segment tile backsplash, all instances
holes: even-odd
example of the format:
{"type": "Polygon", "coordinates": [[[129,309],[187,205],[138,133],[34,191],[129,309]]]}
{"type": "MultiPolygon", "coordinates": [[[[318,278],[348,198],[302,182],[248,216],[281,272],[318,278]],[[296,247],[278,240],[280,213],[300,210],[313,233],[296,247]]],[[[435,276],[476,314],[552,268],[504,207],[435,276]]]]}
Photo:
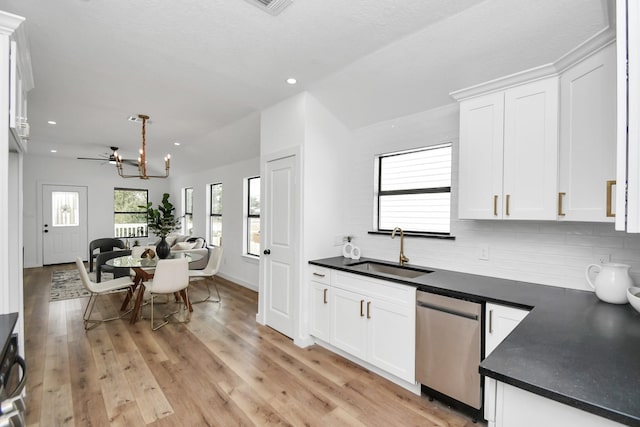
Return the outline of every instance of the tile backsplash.
{"type": "Polygon", "coordinates": [[[373,227],[374,191],[374,157],[379,154],[451,141],[454,148],[452,186],[452,213],[451,232],[455,240],[405,238],[405,253],[413,264],[569,288],[591,290],[585,279],[586,266],[603,256],[610,256],[611,262],[630,264],[633,281],[640,286],[640,235],[614,231],[613,223],[586,223],[553,221],[457,220],[457,183],[458,107],[453,104],[446,107],[417,114],[359,129],[354,132],[355,138],[348,151],[348,168],[345,178],[349,185],[345,190],[344,232],[353,235],[364,256],[388,260],[397,260],[400,242],[385,236],[367,234],[373,227]],[[488,247],[488,260],[479,260],[482,247],[488,247]]]}

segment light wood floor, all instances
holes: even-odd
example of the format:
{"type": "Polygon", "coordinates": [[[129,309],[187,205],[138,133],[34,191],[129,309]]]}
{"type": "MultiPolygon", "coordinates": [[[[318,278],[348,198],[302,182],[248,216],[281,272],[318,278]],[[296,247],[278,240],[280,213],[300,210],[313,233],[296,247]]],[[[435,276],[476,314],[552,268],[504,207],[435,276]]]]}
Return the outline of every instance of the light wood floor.
{"type": "MultiPolygon", "coordinates": [[[[318,346],[300,349],[289,339],[269,328],[256,324],[257,293],[218,278],[223,304],[195,304],[190,324],[170,324],[155,332],[151,332],[148,318],[133,325],[121,320],[103,324],[88,332],[84,331],[81,318],[86,298],[49,302],[51,275],[54,270],[71,269],[73,265],[25,269],[25,295],[26,355],[28,371],[27,392],[27,426],[233,426],[237,425],[352,426],[472,426],[471,420],[442,405],[411,393],[318,346]]],[[[103,317],[117,313],[121,295],[112,295],[95,307],[103,317]]],[[[202,296],[203,284],[193,284],[189,290],[192,301],[202,296]]]]}

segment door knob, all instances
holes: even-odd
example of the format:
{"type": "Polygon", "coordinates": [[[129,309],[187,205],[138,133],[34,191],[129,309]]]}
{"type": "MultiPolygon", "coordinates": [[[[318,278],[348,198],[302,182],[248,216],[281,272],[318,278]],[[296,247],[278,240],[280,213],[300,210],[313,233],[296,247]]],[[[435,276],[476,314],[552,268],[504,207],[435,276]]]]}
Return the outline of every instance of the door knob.
{"type": "Polygon", "coordinates": [[[263,252],[263,254],[268,255],[271,253],[270,249],[265,249],[263,252]]]}
{"type": "Polygon", "coordinates": [[[48,231],[50,230],[46,229],[45,228],[44,233],[48,233],[48,231]]]}

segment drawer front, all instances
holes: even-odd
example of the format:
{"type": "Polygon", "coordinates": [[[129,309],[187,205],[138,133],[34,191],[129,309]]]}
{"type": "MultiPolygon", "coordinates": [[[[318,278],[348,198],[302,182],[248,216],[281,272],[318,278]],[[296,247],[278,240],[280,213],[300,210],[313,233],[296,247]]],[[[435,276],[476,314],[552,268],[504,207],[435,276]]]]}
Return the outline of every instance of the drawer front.
{"type": "Polygon", "coordinates": [[[416,288],[408,285],[404,285],[392,282],[355,274],[334,270],[332,286],[347,290],[361,293],[370,297],[375,298],[396,304],[413,308],[415,306],[416,288]]]}
{"type": "Polygon", "coordinates": [[[310,280],[316,282],[328,285],[332,284],[331,283],[331,273],[330,269],[323,267],[312,265],[310,265],[309,270],[309,276],[310,280]]]}

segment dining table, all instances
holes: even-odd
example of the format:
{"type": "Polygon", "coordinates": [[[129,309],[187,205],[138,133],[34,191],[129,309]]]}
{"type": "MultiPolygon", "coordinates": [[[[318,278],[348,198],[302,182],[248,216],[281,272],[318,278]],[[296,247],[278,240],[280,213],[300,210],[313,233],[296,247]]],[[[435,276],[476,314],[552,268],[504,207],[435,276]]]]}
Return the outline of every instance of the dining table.
{"type": "MultiPolygon", "coordinates": [[[[152,258],[135,257],[131,255],[116,257],[106,261],[107,265],[117,268],[129,268],[135,272],[133,290],[132,294],[128,292],[122,304],[121,309],[123,311],[127,308],[130,302],[130,296],[137,291],[134,307],[131,313],[130,324],[134,324],[138,319],[144,299],[145,287],[144,282],[152,279],[158,262],[160,259],[156,256],[152,258]]],[[[202,259],[203,255],[195,253],[181,252],[179,253],[170,253],[167,259],[187,257],[190,263],[202,259]]],[[[176,298],[181,297],[191,313],[193,309],[187,294],[183,289],[176,298]]]]}

